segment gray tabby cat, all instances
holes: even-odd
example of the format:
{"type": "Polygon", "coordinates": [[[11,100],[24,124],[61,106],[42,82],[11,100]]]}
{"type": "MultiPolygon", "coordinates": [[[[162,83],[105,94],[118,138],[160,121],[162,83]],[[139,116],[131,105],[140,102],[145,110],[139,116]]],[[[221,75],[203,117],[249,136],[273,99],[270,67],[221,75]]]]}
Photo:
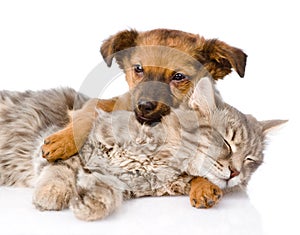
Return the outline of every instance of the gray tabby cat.
{"type": "MultiPolygon", "coordinates": [[[[23,93],[5,92],[0,92],[0,185],[10,185],[35,187],[33,202],[38,209],[45,210],[60,210],[69,206],[77,217],[84,220],[94,220],[104,218],[120,206],[124,199],[146,196],[179,195],[188,194],[190,189],[190,183],[194,176],[201,176],[206,178],[217,185],[206,200],[213,203],[217,202],[221,195],[217,186],[226,191],[246,186],[252,174],[263,160],[263,151],[267,132],[272,128],[286,122],[278,120],[260,122],[251,116],[243,114],[223,102],[214,92],[214,88],[209,78],[203,78],[196,86],[189,103],[193,110],[183,105],[178,109],[172,110],[171,114],[163,118],[161,122],[154,127],[142,126],[135,118],[133,112],[123,111],[117,111],[109,114],[99,110],[100,115],[96,121],[88,139],[79,154],[65,161],[59,161],[51,164],[41,157],[40,147],[45,137],[61,128],[68,120],[67,110],[72,108],[72,104],[77,94],[70,89],[23,93]]],[[[78,95],[77,99],[78,109],[86,101],[85,97],[78,95]]]]}

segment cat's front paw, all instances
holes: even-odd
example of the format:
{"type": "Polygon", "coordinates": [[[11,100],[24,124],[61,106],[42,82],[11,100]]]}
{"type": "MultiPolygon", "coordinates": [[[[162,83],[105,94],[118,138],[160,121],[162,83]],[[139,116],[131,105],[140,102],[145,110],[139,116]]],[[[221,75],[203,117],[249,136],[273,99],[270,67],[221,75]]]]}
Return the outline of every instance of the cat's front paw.
{"type": "Polygon", "coordinates": [[[66,186],[64,182],[56,181],[52,182],[49,182],[45,184],[39,185],[36,188],[33,197],[33,203],[37,209],[42,210],[40,211],[49,210],[57,210],[55,211],[61,210],[68,207],[70,199],[72,195],[72,190],[66,186]]]}
{"type": "Polygon", "coordinates": [[[70,203],[70,207],[76,217],[79,219],[87,221],[92,221],[104,218],[114,211],[122,202],[122,193],[108,185],[104,183],[97,181],[97,179],[90,174],[86,177],[80,180],[77,190],[76,196],[72,198],[70,203]]]}
{"type": "Polygon", "coordinates": [[[104,200],[96,195],[93,195],[92,191],[90,193],[81,191],[83,192],[79,192],[78,196],[73,198],[70,203],[70,207],[76,217],[79,219],[87,221],[92,221],[105,218],[109,213],[109,209],[104,200]]]}
{"type": "Polygon", "coordinates": [[[44,140],[44,145],[42,145],[42,156],[50,162],[52,162],[58,159],[62,159],[65,160],[77,153],[77,149],[76,145],[74,141],[72,128],[66,128],[64,129],[51,135],[44,140]]]}
{"type": "Polygon", "coordinates": [[[219,187],[205,179],[201,177],[197,177],[192,180],[191,183],[190,198],[190,202],[193,207],[200,208],[210,208],[217,204],[221,198],[223,194],[222,190],[219,187]]]}

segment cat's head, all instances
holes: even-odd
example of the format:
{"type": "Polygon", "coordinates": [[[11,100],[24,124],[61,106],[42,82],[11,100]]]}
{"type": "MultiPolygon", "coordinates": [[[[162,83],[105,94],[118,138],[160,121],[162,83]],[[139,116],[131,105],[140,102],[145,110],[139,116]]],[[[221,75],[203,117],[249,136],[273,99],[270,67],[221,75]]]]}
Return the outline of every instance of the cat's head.
{"type": "Polygon", "coordinates": [[[212,83],[210,79],[206,77],[200,80],[196,86],[190,100],[190,106],[200,114],[202,122],[204,121],[208,125],[212,127],[214,131],[217,131],[220,135],[213,134],[219,138],[218,143],[222,137],[223,139],[222,149],[219,153],[213,152],[219,156],[206,155],[207,160],[205,166],[206,169],[202,169],[202,176],[207,178],[214,183],[223,189],[228,190],[237,187],[245,188],[254,171],[260,166],[263,161],[267,134],[276,127],[286,122],[286,120],[277,120],[259,121],[250,115],[246,115],[229,105],[223,102],[220,97],[216,94],[212,83]]]}

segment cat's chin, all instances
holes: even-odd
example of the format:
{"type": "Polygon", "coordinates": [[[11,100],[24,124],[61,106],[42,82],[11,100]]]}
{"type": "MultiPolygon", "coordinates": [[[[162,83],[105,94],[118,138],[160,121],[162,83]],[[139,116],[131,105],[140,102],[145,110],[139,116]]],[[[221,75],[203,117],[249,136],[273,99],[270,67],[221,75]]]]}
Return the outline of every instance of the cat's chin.
{"type": "Polygon", "coordinates": [[[223,190],[227,188],[228,187],[227,183],[228,182],[222,179],[221,179],[216,182],[213,181],[213,183],[217,185],[217,186],[223,190]]]}
{"type": "Polygon", "coordinates": [[[240,177],[235,177],[233,178],[228,181],[227,182],[227,188],[232,188],[238,186],[240,183],[241,185],[241,182],[240,177]]]}
{"type": "Polygon", "coordinates": [[[229,192],[231,188],[234,188],[239,187],[239,186],[241,183],[240,177],[235,177],[229,180],[219,179],[221,178],[216,178],[214,177],[210,179],[210,177],[208,177],[208,180],[215,184],[216,185],[223,190],[229,190],[229,192]]]}

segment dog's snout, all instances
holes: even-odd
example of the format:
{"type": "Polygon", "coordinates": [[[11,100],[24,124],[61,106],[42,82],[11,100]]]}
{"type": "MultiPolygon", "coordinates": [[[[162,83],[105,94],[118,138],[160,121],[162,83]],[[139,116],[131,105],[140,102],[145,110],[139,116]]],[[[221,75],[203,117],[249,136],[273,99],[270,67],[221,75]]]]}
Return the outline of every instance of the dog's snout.
{"type": "Polygon", "coordinates": [[[150,125],[160,122],[161,118],[166,115],[170,112],[170,107],[172,107],[172,102],[170,90],[169,85],[165,83],[156,81],[144,81],[134,88],[132,94],[133,94],[132,105],[134,107],[134,111],[137,119],[140,123],[150,125]]]}
{"type": "Polygon", "coordinates": [[[137,107],[140,112],[144,114],[146,114],[151,113],[154,109],[155,111],[156,105],[157,107],[157,102],[151,101],[142,100],[138,102],[137,107]]]}

